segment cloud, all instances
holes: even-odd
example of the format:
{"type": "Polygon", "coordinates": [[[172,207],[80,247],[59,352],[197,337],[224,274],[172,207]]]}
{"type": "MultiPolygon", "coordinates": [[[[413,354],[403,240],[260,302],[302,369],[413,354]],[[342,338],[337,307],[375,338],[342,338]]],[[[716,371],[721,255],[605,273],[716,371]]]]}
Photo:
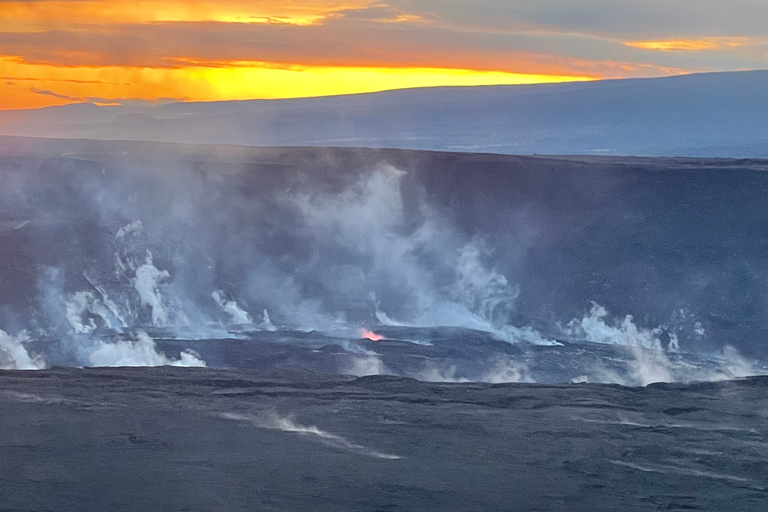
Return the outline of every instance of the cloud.
{"type": "Polygon", "coordinates": [[[130,2],[123,0],[44,0],[35,2],[23,1],[2,1],[3,11],[0,15],[0,27],[4,19],[16,21],[12,31],[34,30],[54,24],[61,26],[93,23],[104,24],[137,23],[148,23],[174,21],[216,21],[236,23],[272,23],[306,25],[320,22],[329,15],[339,10],[363,6],[370,2],[363,0],[349,0],[343,3],[325,0],[260,0],[256,2],[241,0],[167,0],[161,3],[154,0],[134,0],[130,2]]]}
{"type": "MultiPolygon", "coordinates": [[[[63,82],[65,83],[80,84],[116,85],[132,85],[128,83],[123,83],[100,80],[86,80],[66,79],[48,78],[30,77],[8,76],[0,76],[0,80],[27,81],[63,82]]],[[[28,0],[31,1],[45,1],[43,0],[28,0]]]]}
{"type": "MultiPolygon", "coordinates": [[[[279,1],[211,0],[158,2],[113,0],[39,0],[35,1],[2,1],[0,12],[0,73],[7,75],[21,71],[3,68],[3,60],[40,67],[29,80],[40,80],[40,90],[54,90],[65,97],[138,97],[169,70],[188,70],[192,77],[207,76],[208,70],[229,68],[285,70],[293,72],[290,81],[305,70],[326,68],[326,74],[336,73],[339,84],[348,82],[349,74],[337,68],[427,69],[493,72],[543,76],[609,78],[657,76],[690,72],[766,68],[768,3],[754,0],[734,0],[726,4],[718,0],[495,0],[279,1]],[[53,82],[67,82],[83,88],[57,87],[53,82]],[[54,69],[74,71],[65,75],[54,69]]],[[[165,89],[159,95],[189,96],[188,87],[165,89]]],[[[211,84],[206,90],[233,89],[228,84],[211,84]]],[[[412,82],[389,80],[389,85],[408,87],[412,82]]],[[[278,81],[281,73],[268,74],[278,81]]]]}
{"type": "Polygon", "coordinates": [[[760,46],[764,47],[768,46],[768,39],[763,39],[739,37],[718,37],[714,38],[706,38],[682,40],[644,41],[629,41],[624,43],[626,46],[648,50],[652,50],[676,52],[703,51],[726,49],[736,49],[751,46],[760,46]]]}
{"type": "Polygon", "coordinates": [[[34,87],[30,87],[30,91],[35,94],[46,95],[61,99],[69,100],[74,101],[81,101],[81,99],[57,93],[49,90],[39,89],[34,87]]]}
{"type": "MultiPolygon", "coordinates": [[[[465,32],[430,23],[384,23],[362,19],[349,20],[344,17],[319,25],[302,27],[281,25],[249,25],[225,23],[158,23],[150,25],[114,25],[107,31],[93,27],[75,32],[0,33],[0,54],[13,55],[27,63],[66,66],[124,66],[162,68],[184,68],[192,66],[220,67],[242,63],[248,65],[297,66],[411,67],[461,69],[552,75],[627,76],[627,69],[651,69],[656,63],[620,42],[585,37],[550,34],[518,34],[465,32]]],[[[672,68],[691,69],[671,61],[658,64],[655,74],[660,75],[672,68]]],[[[740,62],[738,67],[749,67],[740,62]]]]}
{"type": "Polygon", "coordinates": [[[168,97],[148,99],[134,98],[109,98],[94,96],[90,96],[83,99],[90,103],[106,105],[113,105],[137,107],[154,107],[172,103],[188,101],[191,99],[187,97],[168,97]]]}
{"type": "Polygon", "coordinates": [[[669,37],[759,35],[767,33],[764,20],[768,18],[768,3],[758,0],[734,0],[727,2],[716,0],[539,0],[534,2],[523,0],[455,0],[447,2],[440,0],[395,0],[387,3],[399,7],[406,7],[417,13],[422,11],[438,13],[441,19],[460,25],[490,28],[525,27],[529,29],[552,30],[562,33],[578,33],[598,36],[643,38],[645,36],[663,34],[669,37]]]}
{"type": "MultiPolygon", "coordinates": [[[[24,62],[64,66],[127,66],[161,68],[181,68],[193,65],[219,67],[240,62],[285,66],[421,67],[488,70],[522,73],[571,75],[588,72],[598,77],[662,75],[671,70],[692,71],[764,68],[768,37],[749,36],[758,46],[726,44],[747,37],[749,25],[722,37],[719,19],[702,12],[694,16],[680,7],[691,2],[672,1],[663,8],[657,0],[616,2],[604,0],[545,0],[534,2],[490,0],[466,1],[396,0],[385,2],[351,2],[352,7],[326,2],[309,2],[300,12],[323,14],[313,24],[259,23],[232,22],[243,18],[198,20],[202,16],[174,16],[157,12],[141,18],[98,19],[85,23],[47,23],[45,30],[0,32],[0,54],[16,56],[24,62]],[[705,49],[724,50],[692,59],[682,51],[648,52],[654,42],[662,50],[665,42],[704,41],[705,49]],[[663,33],[657,26],[667,24],[667,16],[680,21],[663,33]],[[166,21],[146,21],[158,17],[166,21]]],[[[222,11],[249,13],[244,2],[224,2],[222,11]]],[[[274,22],[286,11],[267,1],[261,7],[275,13],[274,22]]],[[[694,43],[667,43],[673,51],[697,47],[694,43]]],[[[751,9],[768,17],[768,4],[759,4],[751,9]]],[[[290,1],[285,9],[301,10],[290,1]]],[[[746,1],[736,0],[738,10],[746,1]]],[[[208,2],[195,2],[198,9],[208,2]]],[[[768,31],[760,26],[762,36],[768,31]]]]}

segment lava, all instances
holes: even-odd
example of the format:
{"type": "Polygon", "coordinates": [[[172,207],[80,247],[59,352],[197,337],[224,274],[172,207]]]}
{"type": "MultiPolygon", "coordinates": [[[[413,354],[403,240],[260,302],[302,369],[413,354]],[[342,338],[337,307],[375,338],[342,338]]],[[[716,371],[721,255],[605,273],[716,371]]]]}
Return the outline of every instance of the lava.
{"type": "Polygon", "coordinates": [[[373,331],[363,328],[360,330],[360,334],[362,339],[366,339],[372,341],[379,341],[384,339],[384,337],[373,332],[373,331]]]}

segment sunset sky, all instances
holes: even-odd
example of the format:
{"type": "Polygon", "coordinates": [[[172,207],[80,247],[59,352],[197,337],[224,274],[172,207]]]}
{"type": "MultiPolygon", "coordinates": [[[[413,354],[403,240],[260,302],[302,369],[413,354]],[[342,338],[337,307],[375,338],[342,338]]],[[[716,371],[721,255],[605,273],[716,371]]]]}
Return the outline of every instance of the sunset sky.
{"type": "Polygon", "coordinates": [[[538,83],[586,79],[658,76],[694,72],[768,68],[768,2],[761,0],[474,0],[326,1],[322,0],[202,1],[44,0],[0,1],[0,109],[29,108],[87,101],[103,104],[123,104],[138,101],[208,100],[294,97],[352,93],[416,86],[538,83]]]}

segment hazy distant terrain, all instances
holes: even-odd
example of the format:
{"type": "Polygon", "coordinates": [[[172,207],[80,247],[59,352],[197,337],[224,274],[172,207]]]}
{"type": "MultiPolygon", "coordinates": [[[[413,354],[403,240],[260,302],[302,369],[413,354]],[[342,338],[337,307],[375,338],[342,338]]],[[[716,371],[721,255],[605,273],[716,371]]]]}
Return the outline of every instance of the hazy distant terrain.
{"type": "Polygon", "coordinates": [[[663,78],[543,85],[416,89],[324,98],[204,103],[178,103],[157,107],[98,107],[89,103],[31,111],[0,112],[0,134],[69,138],[81,138],[270,146],[322,146],[377,147],[518,154],[604,154],[652,156],[768,157],[768,124],[764,121],[768,106],[768,71],[703,74],[663,78]]]}

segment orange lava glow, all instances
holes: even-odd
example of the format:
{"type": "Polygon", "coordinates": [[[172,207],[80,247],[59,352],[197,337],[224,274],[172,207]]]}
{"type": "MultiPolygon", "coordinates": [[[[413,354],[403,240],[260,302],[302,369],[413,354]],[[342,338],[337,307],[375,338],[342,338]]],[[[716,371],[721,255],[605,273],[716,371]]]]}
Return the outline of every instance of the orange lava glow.
{"type": "Polygon", "coordinates": [[[384,337],[373,332],[373,331],[363,328],[362,328],[360,332],[360,335],[362,339],[366,339],[372,341],[380,341],[384,339],[384,337]]]}

